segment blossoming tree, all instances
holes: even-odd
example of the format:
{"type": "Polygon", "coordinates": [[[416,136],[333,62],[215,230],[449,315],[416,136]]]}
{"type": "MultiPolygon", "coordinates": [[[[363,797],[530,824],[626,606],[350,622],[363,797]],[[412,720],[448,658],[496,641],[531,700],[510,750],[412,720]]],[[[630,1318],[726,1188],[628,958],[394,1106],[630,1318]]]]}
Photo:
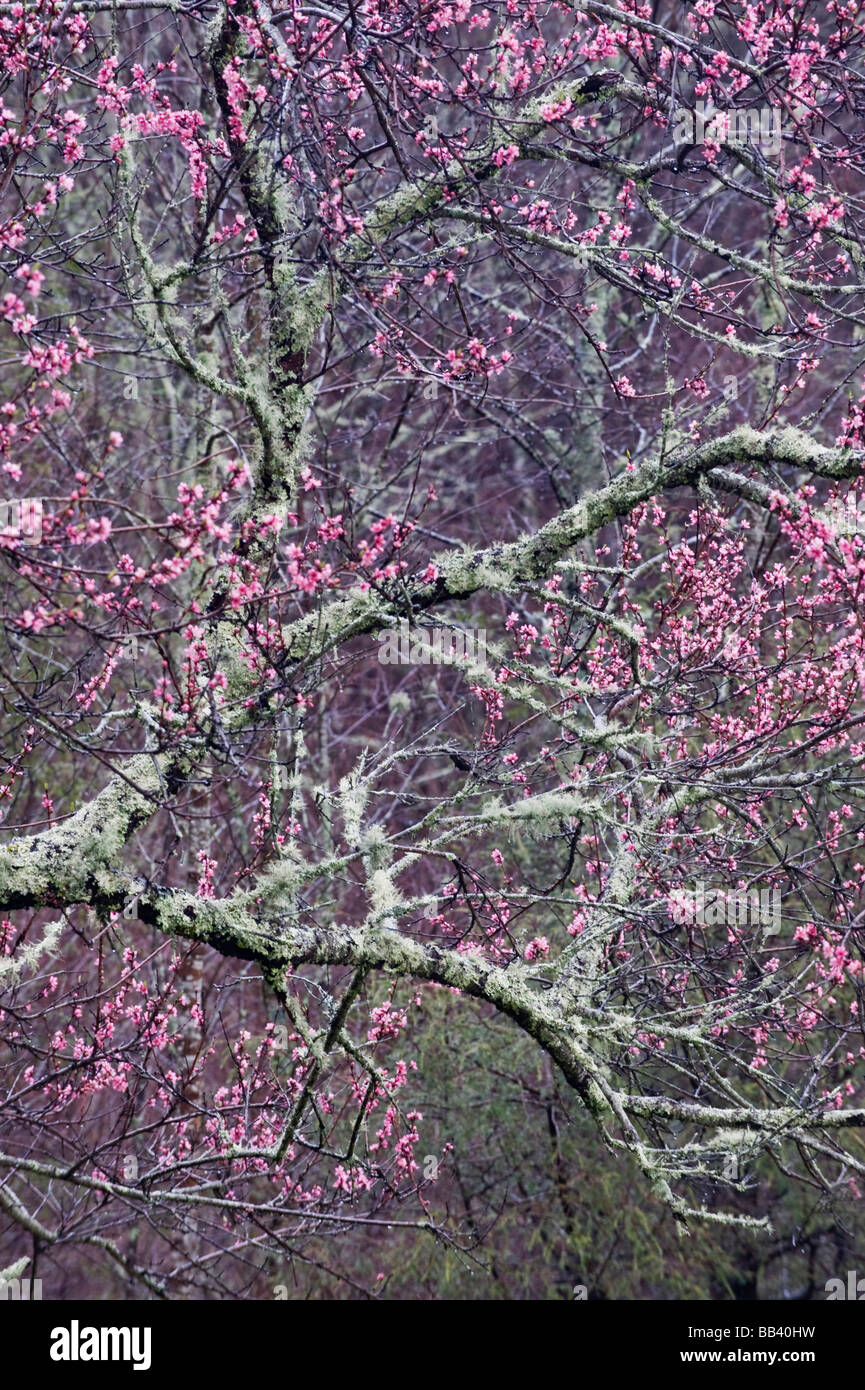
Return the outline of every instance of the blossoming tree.
{"type": "Polygon", "coordinates": [[[441,990],[458,997],[468,1017],[504,1016],[556,1065],[602,1135],[612,1162],[630,1160],[680,1223],[750,1221],[734,1205],[749,1163],[765,1153],[802,1180],[857,1196],[862,1174],[865,673],[863,459],[863,19],[852,2],[604,3],[199,0],[30,0],[0,4],[3,535],[0,905],[0,1264],[42,1273],[76,1252],[94,1279],[169,1298],[253,1288],[263,1271],[311,1260],[360,1225],[461,1243],[446,1210],[451,1141],[417,1109],[416,1031],[441,990]],[[379,660],[382,637],[407,628],[420,644],[482,631],[455,661],[379,660]]]}

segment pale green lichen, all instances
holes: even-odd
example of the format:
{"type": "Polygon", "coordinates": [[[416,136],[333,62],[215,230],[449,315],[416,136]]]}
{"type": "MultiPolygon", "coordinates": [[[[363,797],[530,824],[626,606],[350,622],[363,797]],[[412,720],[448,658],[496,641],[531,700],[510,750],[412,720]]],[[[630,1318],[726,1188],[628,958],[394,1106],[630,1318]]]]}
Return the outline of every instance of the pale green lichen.
{"type": "Polygon", "coordinates": [[[0,957],[0,985],[7,986],[17,983],[23,972],[35,971],[43,957],[50,957],[58,946],[62,932],[62,923],[58,921],[48,924],[40,940],[24,943],[14,955],[0,957]]]}
{"type": "Polygon", "coordinates": [[[359,765],[339,781],[338,800],[343,820],[345,838],[350,845],[359,845],[363,837],[362,824],[370,790],[368,781],[364,776],[364,759],[362,756],[359,765]]]}

